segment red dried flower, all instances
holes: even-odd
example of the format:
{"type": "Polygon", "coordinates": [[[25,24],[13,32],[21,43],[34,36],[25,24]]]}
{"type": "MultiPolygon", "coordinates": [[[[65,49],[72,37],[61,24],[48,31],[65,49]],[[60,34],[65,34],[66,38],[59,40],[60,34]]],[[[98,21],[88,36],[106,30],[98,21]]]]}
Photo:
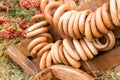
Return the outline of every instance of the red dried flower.
{"type": "Polygon", "coordinates": [[[34,1],[28,0],[21,0],[21,6],[23,6],[23,7],[28,9],[31,8],[37,8],[39,5],[39,3],[34,1]]]}
{"type": "Polygon", "coordinates": [[[77,3],[78,3],[81,1],[79,0],[74,1],[77,3]]]}
{"type": "Polygon", "coordinates": [[[0,25],[1,25],[5,22],[6,22],[10,23],[12,21],[8,18],[1,18],[0,21],[0,25]]]}
{"type": "Polygon", "coordinates": [[[40,10],[34,13],[36,14],[34,15],[38,14],[42,14],[42,11],[40,10]]]}
{"type": "Polygon", "coordinates": [[[27,20],[23,20],[23,19],[19,22],[19,26],[23,29],[29,28],[28,27],[28,21],[27,20]]]}

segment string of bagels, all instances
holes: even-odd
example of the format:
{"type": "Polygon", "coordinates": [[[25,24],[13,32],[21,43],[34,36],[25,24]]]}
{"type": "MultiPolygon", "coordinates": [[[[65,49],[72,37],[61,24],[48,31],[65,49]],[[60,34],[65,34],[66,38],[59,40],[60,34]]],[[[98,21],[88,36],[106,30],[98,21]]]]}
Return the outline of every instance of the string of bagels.
{"type": "Polygon", "coordinates": [[[53,65],[62,64],[71,66],[75,68],[80,68],[81,64],[81,59],[82,61],[86,61],[89,59],[93,59],[97,54],[98,56],[99,51],[106,51],[110,50],[114,47],[115,43],[115,37],[112,31],[115,27],[119,27],[120,25],[120,0],[109,0],[111,1],[105,3],[94,12],[92,10],[88,9],[83,11],[79,11],[75,10],[77,6],[76,5],[73,1],[74,0],[40,0],[40,9],[42,10],[42,14],[38,14],[32,17],[30,21],[31,25],[26,31],[27,32],[26,37],[27,38],[31,38],[33,39],[29,44],[27,48],[30,54],[33,58],[38,58],[40,59],[39,66],[40,70],[42,70],[53,65]],[[50,27],[53,26],[59,31],[61,35],[63,35],[67,36],[67,37],[54,41],[54,37],[52,35],[49,31],[50,27]],[[105,38],[105,43],[103,44],[100,40],[101,36],[105,38]],[[41,21],[36,23],[36,22],[39,18],[41,21]]]}

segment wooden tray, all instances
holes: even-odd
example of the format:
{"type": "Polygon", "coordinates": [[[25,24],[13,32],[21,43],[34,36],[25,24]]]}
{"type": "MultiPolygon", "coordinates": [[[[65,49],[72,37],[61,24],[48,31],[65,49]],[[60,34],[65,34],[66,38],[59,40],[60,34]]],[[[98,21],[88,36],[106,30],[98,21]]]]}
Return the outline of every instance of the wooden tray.
{"type": "MultiPolygon", "coordinates": [[[[115,48],[112,50],[103,54],[104,53],[100,53],[101,55],[96,56],[96,58],[92,60],[88,60],[87,62],[82,62],[82,66],[86,72],[94,76],[95,77],[97,76],[100,71],[108,70],[109,69],[114,68],[114,67],[119,65],[120,63],[120,55],[119,57],[120,51],[120,47],[116,47],[118,48],[115,48]]],[[[39,65],[38,67],[39,60],[35,59],[37,60],[33,59],[35,60],[31,60],[26,56],[30,56],[29,53],[26,48],[29,43],[32,40],[28,39],[26,39],[22,41],[17,45],[17,48],[16,45],[11,45],[6,49],[8,50],[6,50],[9,56],[19,65],[27,72],[32,76],[34,77],[39,71],[39,65]]],[[[78,7],[77,10],[84,10],[90,8],[95,11],[97,7],[101,6],[105,1],[109,1],[107,0],[94,0],[94,1],[86,3],[85,5],[81,5],[81,7],[78,7]],[[93,4],[94,2],[94,6],[93,4]],[[99,6],[98,4],[99,2],[99,6]]]]}

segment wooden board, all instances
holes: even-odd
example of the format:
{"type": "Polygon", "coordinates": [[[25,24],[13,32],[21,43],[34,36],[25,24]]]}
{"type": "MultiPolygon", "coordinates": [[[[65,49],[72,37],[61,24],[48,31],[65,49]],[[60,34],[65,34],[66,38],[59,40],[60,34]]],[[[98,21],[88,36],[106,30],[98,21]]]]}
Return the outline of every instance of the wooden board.
{"type": "Polygon", "coordinates": [[[102,54],[98,56],[91,60],[85,61],[87,62],[82,62],[82,66],[85,70],[85,72],[86,70],[88,74],[89,72],[92,76],[96,77],[99,73],[99,72],[111,69],[119,65],[120,65],[120,46],[118,47],[117,47],[108,52],[104,53],[99,53],[102,54]]]}
{"type": "MultiPolygon", "coordinates": [[[[90,60],[86,62],[82,62],[82,65],[86,72],[87,72],[95,76],[96,77],[98,72],[110,69],[120,64],[120,58],[119,53],[120,55],[119,51],[120,53],[120,47],[119,47],[117,48],[116,48],[112,50],[109,52],[107,52],[104,54],[96,56],[96,58],[92,60],[90,60]]],[[[28,51],[27,50],[27,45],[28,45],[30,41],[29,39],[26,39],[22,41],[17,45],[17,48],[15,45],[11,45],[7,48],[7,52],[10,57],[19,65],[27,72],[31,75],[34,76],[36,75],[36,72],[38,72],[38,68],[40,68],[38,66],[39,60],[35,59],[37,60],[34,59],[33,62],[29,60],[26,56],[30,56],[28,51]]],[[[96,10],[96,8],[100,6],[106,1],[109,1],[107,0],[94,0],[94,2],[89,2],[83,5],[80,6],[82,7],[78,7],[77,10],[84,10],[88,8],[91,8],[92,10],[96,10]],[[98,4],[99,2],[99,6],[98,4]]]]}
{"type": "Polygon", "coordinates": [[[23,40],[19,43],[16,45],[19,50],[26,56],[30,56],[29,51],[27,49],[28,44],[30,43],[32,39],[25,39],[23,40]]]}
{"type": "Polygon", "coordinates": [[[6,51],[7,53],[13,60],[14,61],[22,68],[33,77],[38,73],[38,71],[36,67],[31,61],[32,60],[30,60],[25,56],[24,56],[22,52],[21,54],[21,51],[17,49],[15,45],[14,46],[13,44],[9,46],[6,51]]]}
{"type": "Polygon", "coordinates": [[[76,10],[80,11],[88,9],[92,9],[90,10],[94,11],[99,7],[103,5],[104,3],[110,1],[108,0],[90,0],[90,1],[84,4],[83,4],[76,8],[76,10]]]}
{"type": "Polygon", "coordinates": [[[60,79],[58,80],[94,80],[94,78],[93,78],[83,71],[78,69],[73,68],[69,66],[61,65],[56,65],[52,66],[48,68],[47,68],[39,73],[37,76],[35,76],[34,80],[50,80],[54,77],[59,78],[56,80],[60,79]]]}

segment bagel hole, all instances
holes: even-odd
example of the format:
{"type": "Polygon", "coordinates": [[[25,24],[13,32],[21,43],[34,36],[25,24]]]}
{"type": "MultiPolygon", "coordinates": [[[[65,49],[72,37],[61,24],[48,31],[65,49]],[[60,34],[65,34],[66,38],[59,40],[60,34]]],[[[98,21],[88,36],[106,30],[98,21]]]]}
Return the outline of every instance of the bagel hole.
{"type": "Polygon", "coordinates": [[[50,80],[61,80],[61,79],[54,77],[50,80]]]}
{"type": "Polygon", "coordinates": [[[54,26],[49,26],[49,32],[52,36],[53,38],[53,42],[56,42],[58,40],[63,40],[63,39],[58,29],[54,26]]]}
{"type": "Polygon", "coordinates": [[[36,22],[37,23],[41,21],[41,19],[36,19],[35,23],[36,22]]]}
{"type": "Polygon", "coordinates": [[[33,58],[34,57],[28,56],[28,59],[32,60],[33,58]]]}
{"type": "Polygon", "coordinates": [[[99,39],[100,43],[105,44],[107,40],[104,36],[100,38],[99,39]]]}

